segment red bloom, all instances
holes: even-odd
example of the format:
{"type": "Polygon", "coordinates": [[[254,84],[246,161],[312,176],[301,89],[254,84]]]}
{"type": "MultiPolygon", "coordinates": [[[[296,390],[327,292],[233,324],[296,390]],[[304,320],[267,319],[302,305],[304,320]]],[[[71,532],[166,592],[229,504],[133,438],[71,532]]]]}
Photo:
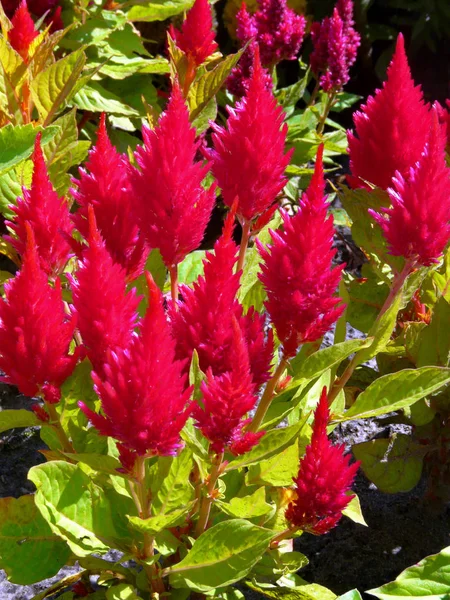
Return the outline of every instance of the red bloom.
{"type": "Polygon", "coordinates": [[[200,244],[215,201],[214,184],[207,190],[201,186],[209,168],[200,162],[194,162],[199,143],[195,142],[195,130],[190,124],[188,110],[178,85],[174,85],[167,109],[160,117],[158,125],[155,129],[143,128],[145,147],[139,147],[135,154],[140,170],[131,167],[130,178],[142,229],[151,247],[160,249],[165,264],[169,267],[179,263],[200,244]]]}
{"type": "Polygon", "coordinates": [[[323,176],[322,156],[323,146],[318,151],[314,175],[308,189],[302,196],[298,213],[293,218],[283,211],[284,227],[278,232],[270,231],[273,241],[267,248],[256,240],[263,261],[260,278],[266,289],[268,297],[266,307],[277,331],[278,337],[282,341],[286,357],[295,355],[298,344],[318,340],[339,317],[344,309],[344,305],[336,306],[340,301],[335,295],[343,267],[330,268],[335,252],[332,248],[334,228],[331,216],[327,218],[327,205],[324,195],[325,182],[323,176]]]}
{"type": "Polygon", "coordinates": [[[450,98],[446,102],[446,107],[443,107],[440,103],[436,101],[434,105],[438,114],[439,122],[442,128],[445,132],[447,141],[447,146],[450,147],[450,98]]]}
{"type": "MultiPolygon", "coordinates": [[[[255,58],[258,46],[257,42],[251,41],[241,57],[238,64],[231,72],[226,81],[226,85],[229,92],[238,97],[241,97],[247,94],[252,77],[255,58]]],[[[264,82],[264,86],[270,93],[273,89],[273,82],[268,70],[263,68],[262,71],[262,75],[264,82]]]]}
{"type": "Polygon", "coordinates": [[[301,461],[298,475],[295,479],[297,498],[289,504],[285,514],[286,519],[294,526],[317,535],[325,534],[336,526],[342,516],[342,512],[355,495],[346,495],[352,484],[360,463],[356,462],[349,466],[350,455],[344,455],[344,445],[333,446],[327,436],[327,426],[330,416],[327,399],[326,387],[324,388],[315,412],[311,443],[307,448],[304,456],[301,461]]]}
{"type": "Polygon", "coordinates": [[[53,13],[48,15],[45,19],[46,25],[51,25],[50,29],[50,33],[54,33],[57,31],[64,29],[64,24],[61,16],[62,12],[62,7],[58,6],[53,13]]]}
{"type": "Polygon", "coordinates": [[[215,33],[212,26],[212,18],[211,7],[208,0],[196,0],[190,10],[189,10],[183,23],[181,31],[176,29],[172,25],[170,28],[170,35],[176,41],[177,45],[188,57],[196,66],[200,65],[211,55],[215,52],[218,46],[215,40],[215,33]]]}
{"type": "Polygon", "coordinates": [[[232,326],[232,342],[229,346],[230,362],[231,369],[221,375],[214,376],[210,368],[207,374],[207,381],[201,383],[202,399],[202,407],[196,405],[194,412],[195,423],[201,430],[203,434],[211,443],[211,449],[217,453],[223,452],[225,448],[233,445],[238,454],[247,451],[258,442],[262,434],[246,437],[243,429],[249,420],[244,418],[250,409],[254,408],[256,397],[254,393],[254,384],[251,376],[247,345],[237,320],[233,317],[232,326]]]}
{"type": "Polygon", "coordinates": [[[8,40],[14,50],[16,50],[25,62],[28,62],[29,57],[28,54],[29,48],[34,39],[39,35],[38,31],[35,28],[34,23],[28,10],[26,0],[22,0],[18,8],[17,8],[11,21],[12,27],[8,34],[8,40]]]}
{"type": "Polygon", "coordinates": [[[419,264],[428,266],[438,262],[450,238],[450,170],[446,165],[445,151],[446,141],[445,130],[439,126],[437,111],[433,108],[434,116],[427,144],[421,158],[404,177],[398,172],[393,179],[393,188],[388,190],[392,203],[392,208],[383,209],[384,215],[369,211],[382,228],[392,254],[416,261],[419,264]]]}
{"type": "Polygon", "coordinates": [[[177,358],[191,360],[194,349],[198,352],[200,368],[206,373],[210,368],[214,376],[220,375],[233,369],[233,361],[230,349],[233,342],[232,320],[236,318],[246,342],[251,371],[255,389],[268,380],[270,365],[273,353],[273,340],[271,335],[266,339],[264,333],[264,317],[252,310],[243,316],[241,306],[235,298],[239,287],[240,273],[234,273],[234,267],[237,261],[237,247],[232,238],[233,224],[235,216],[233,209],[227,217],[223,234],[214,247],[214,255],[208,252],[204,261],[204,276],[200,276],[191,289],[187,286],[180,286],[182,301],[177,301],[178,311],[171,310],[171,317],[174,336],[177,341],[177,358]]]}
{"type": "Polygon", "coordinates": [[[215,132],[212,136],[215,148],[208,153],[213,162],[212,171],[220,186],[225,204],[231,206],[237,196],[239,200],[237,215],[245,220],[252,220],[269,208],[287,181],[284,174],[292,152],[284,153],[284,148],[288,125],[283,124],[284,113],[271,92],[267,90],[258,52],[256,52],[252,76],[246,96],[233,109],[229,109],[228,128],[212,125],[215,132]]]}
{"type": "Polygon", "coordinates": [[[75,328],[75,317],[66,315],[62,298],[60,280],[56,279],[55,288],[49,285],[46,273],[41,268],[34,238],[30,225],[26,223],[27,241],[22,268],[18,274],[4,285],[6,298],[0,300],[0,368],[6,374],[0,380],[17,386],[22,393],[28,396],[42,395],[47,402],[54,403],[60,400],[60,387],[75,367],[79,353],[78,348],[73,355],[69,355],[69,348],[75,328]]]}
{"type": "Polygon", "coordinates": [[[189,398],[193,388],[186,388],[186,376],[181,373],[184,366],[182,362],[175,360],[175,343],[170,333],[170,328],[165,316],[160,292],[150,275],[146,273],[149,291],[149,306],[139,332],[139,336],[135,336],[129,348],[108,352],[107,361],[102,372],[93,372],[92,376],[96,391],[101,400],[104,416],[97,414],[82,403],[79,406],[102,435],[112,436],[123,445],[124,466],[129,469],[132,462],[129,451],[141,456],[152,454],[163,455],[174,455],[181,446],[180,432],[190,414],[192,407],[189,398]]]}
{"type": "Polygon", "coordinates": [[[50,275],[55,275],[61,272],[69,259],[70,253],[69,241],[73,228],[68,205],[64,198],[59,198],[49,179],[41,147],[41,132],[36,137],[35,147],[32,159],[34,166],[31,189],[23,189],[23,199],[18,199],[17,206],[11,206],[11,210],[17,214],[14,222],[7,222],[8,226],[14,231],[17,237],[7,237],[19,254],[23,254],[27,242],[26,223],[30,223],[36,242],[42,268],[50,275]]]}
{"type": "Polygon", "coordinates": [[[106,115],[102,114],[97,135],[97,144],[89,151],[89,159],[84,169],[80,168],[80,180],[72,180],[78,188],[70,190],[80,207],[73,217],[76,228],[86,239],[88,235],[88,206],[93,206],[99,230],[105,242],[106,247],[114,260],[126,270],[129,281],[142,274],[148,251],[144,238],[139,234],[128,176],[128,161],[125,156],[119,154],[109,140],[105,123],[106,115]]]}
{"type": "Polygon", "coordinates": [[[84,252],[75,278],[70,276],[74,307],[78,316],[78,327],[89,357],[97,373],[101,372],[102,366],[106,359],[108,350],[125,349],[129,347],[137,321],[137,308],[140,298],[136,296],[134,289],[126,293],[126,273],[119,264],[115,263],[108,252],[96,226],[94,211],[91,204],[88,208],[89,222],[88,248],[84,252]]]}
{"type": "Polygon", "coordinates": [[[420,157],[427,139],[431,121],[430,111],[424,102],[422,92],[419,86],[415,87],[412,79],[405,52],[403,36],[399,33],[395,53],[387,71],[388,77],[381,90],[377,90],[374,97],[370,97],[360,111],[354,113],[356,136],[349,132],[348,136],[353,185],[363,187],[364,183],[358,177],[386,190],[391,184],[392,177],[398,170],[403,177],[420,157]]]}

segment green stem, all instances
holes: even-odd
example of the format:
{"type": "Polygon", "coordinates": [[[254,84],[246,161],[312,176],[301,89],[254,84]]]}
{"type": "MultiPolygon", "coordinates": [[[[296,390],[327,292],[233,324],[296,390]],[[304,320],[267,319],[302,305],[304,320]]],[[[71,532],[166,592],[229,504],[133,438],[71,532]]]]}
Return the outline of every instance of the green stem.
{"type": "Polygon", "coordinates": [[[331,92],[328,96],[326,105],[325,106],[324,111],[320,119],[317,131],[318,135],[322,135],[325,125],[325,123],[336,96],[336,92],[331,92]]]}
{"type": "Polygon", "coordinates": [[[199,517],[195,531],[195,537],[198,538],[205,530],[207,526],[211,509],[212,503],[214,499],[213,493],[218,479],[222,471],[222,463],[224,454],[223,452],[214,456],[213,463],[211,473],[210,473],[206,489],[206,494],[203,499],[200,506],[199,517]]]}
{"type": "Polygon", "coordinates": [[[271,540],[270,545],[271,548],[275,547],[282,541],[286,539],[289,539],[299,528],[295,527],[293,528],[288,528],[278,534],[271,540]]]}
{"type": "Polygon", "coordinates": [[[250,236],[250,229],[251,225],[250,221],[245,221],[242,227],[242,235],[241,239],[239,255],[236,270],[238,272],[244,268],[245,258],[246,253],[250,236]]]}
{"type": "Polygon", "coordinates": [[[320,87],[320,83],[319,78],[316,82],[315,88],[314,89],[311,95],[309,102],[307,106],[309,107],[313,106],[317,97],[320,87]]]}
{"type": "Polygon", "coordinates": [[[275,388],[281,376],[288,364],[288,360],[283,356],[274,374],[267,384],[256,411],[252,421],[246,430],[255,432],[258,430],[266,414],[274,395],[275,388]]]}

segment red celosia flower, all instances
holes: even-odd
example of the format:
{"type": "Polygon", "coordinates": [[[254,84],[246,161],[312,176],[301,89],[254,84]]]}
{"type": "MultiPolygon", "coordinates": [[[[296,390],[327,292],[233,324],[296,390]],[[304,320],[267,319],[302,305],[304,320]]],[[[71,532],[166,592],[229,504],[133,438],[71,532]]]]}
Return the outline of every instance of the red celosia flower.
{"type": "Polygon", "coordinates": [[[439,125],[437,112],[433,108],[434,116],[428,142],[421,158],[404,177],[398,172],[393,179],[393,188],[387,189],[392,202],[392,208],[383,208],[384,215],[371,211],[372,215],[381,226],[388,243],[390,254],[404,257],[422,265],[428,266],[438,262],[450,238],[450,170],[446,165],[445,153],[446,139],[445,132],[439,125]]]}
{"type": "Polygon", "coordinates": [[[446,107],[443,107],[439,102],[435,102],[434,106],[436,109],[441,127],[442,127],[445,132],[447,140],[447,146],[450,146],[450,98],[446,102],[446,107]]]}
{"type": "Polygon", "coordinates": [[[64,29],[64,25],[61,14],[62,14],[62,7],[58,6],[53,13],[50,13],[45,19],[46,24],[50,26],[50,33],[54,33],[57,31],[64,29]]]}
{"type": "MultiPolygon", "coordinates": [[[[241,97],[247,94],[252,77],[255,58],[255,54],[257,51],[258,43],[252,40],[247,48],[241,57],[238,64],[231,72],[226,81],[226,85],[229,92],[238,97],[241,97]]],[[[268,70],[263,68],[262,71],[262,75],[264,82],[264,87],[269,91],[273,91],[273,82],[268,70]]]]}
{"type": "Polygon", "coordinates": [[[84,252],[75,278],[70,276],[74,307],[78,317],[78,327],[89,357],[96,371],[100,374],[103,364],[106,360],[108,350],[125,349],[129,347],[137,321],[137,308],[140,298],[135,295],[135,288],[126,293],[126,273],[120,265],[114,262],[105,245],[97,229],[93,209],[91,204],[88,208],[89,226],[88,247],[84,252]]]}
{"type": "Polygon", "coordinates": [[[176,265],[200,244],[215,201],[215,185],[206,190],[201,185],[210,167],[194,161],[199,143],[195,142],[195,130],[189,123],[189,112],[184,100],[179,86],[175,83],[167,109],[163,112],[155,129],[143,128],[145,147],[139,147],[135,154],[140,170],[131,166],[130,179],[142,229],[151,247],[159,248],[164,261],[168,267],[176,265]]]}
{"type": "Polygon", "coordinates": [[[27,242],[22,268],[14,278],[4,284],[6,299],[0,299],[0,368],[6,374],[0,380],[17,386],[22,393],[28,396],[42,395],[47,402],[54,403],[60,400],[60,387],[75,367],[79,353],[78,348],[73,355],[69,355],[69,348],[75,328],[75,317],[66,314],[62,297],[60,281],[56,280],[55,288],[49,285],[46,273],[42,269],[39,263],[38,252],[30,225],[26,223],[27,235],[27,242]]]}
{"type": "Polygon", "coordinates": [[[196,420],[196,424],[201,430],[203,434],[211,443],[211,449],[218,454],[234,444],[234,449],[239,453],[247,451],[259,441],[260,435],[246,437],[243,428],[248,423],[248,419],[243,419],[254,406],[257,398],[254,393],[254,384],[251,376],[247,345],[236,318],[233,318],[231,325],[232,333],[232,341],[228,348],[230,369],[221,375],[213,375],[212,369],[208,370],[206,382],[202,382],[201,387],[202,395],[202,408],[199,404],[195,407],[193,415],[196,420]]]}
{"type": "Polygon", "coordinates": [[[290,503],[285,513],[285,517],[293,526],[317,535],[325,534],[336,526],[342,516],[342,512],[354,496],[347,493],[352,484],[360,463],[356,462],[349,466],[350,455],[344,455],[344,445],[333,446],[327,436],[327,426],[330,416],[327,399],[326,387],[324,388],[315,412],[311,443],[307,448],[304,456],[301,461],[298,476],[294,479],[297,497],[294,501],[290,503]]]}
{"type": "Polygon", "coordinates": [[[180,286],[182,300],[177,302],[177,311],[171,310],[171,317],[174,336],[177,341],[176,357],[191,360],[194,349],[198,352],[200,368],[206,373],[210,368],[214,376],[233,370],[230,348],[233,338],[232,320],[237,319],[246,342],[253,382],[256,389],[269,378],[270,365],[273,354],[273,339],[271,334],[266,338],[264,334],[264,317],[253,310],[243,315],[241,306],[235,298],[239,287],[240,273],[234,273],[234,267],[237,261],[237,247],[232,238],[233,224],[235,214],[232,209],[227,217],[223,234],[214,247],[214,254],[207,252],[204,263],[204,275],[199,277],[192,287],[180,286]]]}
{"type": "Polygon", "coordinates": [[[422,92],[419,86],[415,87],[412,79],[405,52],[403,36],[399,33],[395,52],[389,67],[387,80],[381,90],[377,90],[374,97],[369,97],[365,105],[354,116],[356,135],[348,133],[350,159],[353,178],[352,185],[364,187],[363,179],[385,190],[391,185],[392,178],[398,170],[402,176],[419,160],[427,139],[431,121],[430,111],[424,102],[422,92]]]}
{"type": "Polygon", "coordinates": [[[186,388],[186,376],[182,374],[184,366],[182,362],[175,360],[175,342],[171,336],[170,327],[165,317],[161,293],[149,274],[146,273],[149,292],[149,306],[140,328],[139,335],[134,337],[132,344],[125,350],[119,348],[115,351],[109,351],[102,373],[93,372],[92,376],[96,391],[101,400],[104,416],[95,413],[81,402],[81,408],[101,434],[113,437],[123,445],[124,466],[129,470],[132,463],[131,452],[141,456],[153,454],[162,455],[174,455],[182,445],[180,433],[192,409],[189,398],[193,388],[186,388]]]}
{"type": "Polygon", "coordinates": [[[80,206],[73,218],[76,227],[86,239],[89,227],[87,219],[88,207],[93,206],[98,227],[108,250],[114,260],[126,270],[129,281],[142,274],[148,251],[147,245],[136,224],[135,208],[132,202],[132,194],[128,176],[128,161],[125,156],[119,154],[110,141],[106,130],[105,113],[101,117],[97,138],[97,144],[89,151],[89,159],[84,169],[80,168],[80,180],[72,180],[77,188],[70,191],[80,206]]]}
{"type": "MultiPolygon", "coordinates": [[[[53,9],[56,4],[57,4],[58,0],[28,0],[27,4],[30,12],[36,16],[39,17],[43,16],[46,12],[53,9]]],[[[21,0],[2,0],[2,5],[5,12],[10,19],[21,3],[21,0]]]]}
{"type": "Polygon", "coordinates": [[[213,162],[212,171],[220,186],[225,204],[231,207],[236,197],[239,199],[237,215],[245,220],[252,220],[269,208],[286,183],[284,173],[293,151],[283,154],[288,125],[283,124],[284,113],[271,92],[266,89],[263,70],[256,51],[252,76],[246,96],[236,104],[235,109],[230,109],[226,128],[213,124],[214,133],[212,136],[215,148],[208,153],[213,162]]]}
{"type": "Polygon", "coordinates": [[[263,260],[260,277],[268,296],[266,307],[275,326],[286,357],[295,355],[298,344],[318,340],[341,315],[344,305],[336,306],[341,300],[334,295],[337,288],[343,267],[330,268],[335,252],[332,248],[334,230],[332,216],[327,217],[327,205],[324,195],[324,183],[322,161],[323,145],[318,152],[314,175],[308,189],[302,196],[298,213],[293,218],[283,211],[283,229],[276,232],[270,231],[273,241],[266,249],[257,239],[258,248],[263,260]]]}
{"type": "Polygon", "coordinates": [[[215,33],[212,26],[212,18],[211,7],[208,0],[196,0],[190,10],[189,10],[183,23],[181,31],[176,29],[172,25],[170,28],[170,35],[176,42],[178,46],[196,66],[200,65],[211,55],[215,52],[218,46],[215,40],[215,33]]]}
{"type": "Polygon", "coordinates": [[[59,198],[49,179],[41,147],[41,132],[36,137],[35,148],[32,158],[34,167],[31,188],[28,190],[23,187],[23,199],[18,198],[17,205],[9,207],[17,214],[14,222],[7,222],[8,226],[14,231],[17,237],[7,237],[19,254],[24,253],[27,237],[25,224],[29,222],[33,230],[42,268],[50,275],[54,275],[62,271],[70,256],[70,248],[69,241],[73,228],[68,205],[64,198],[59,198]]]}
{"type": "Polygon", "coordinates": [[[32,19],[28,10],[26,0],[22,0],[22,1],[11,19],[12,27],[8,34],[8,40],[14,50],[16,50],[25,62],[28,62],[29,56],[28,57],[29,48],[32,42],[39,34],[35,27],[32,19]]]}

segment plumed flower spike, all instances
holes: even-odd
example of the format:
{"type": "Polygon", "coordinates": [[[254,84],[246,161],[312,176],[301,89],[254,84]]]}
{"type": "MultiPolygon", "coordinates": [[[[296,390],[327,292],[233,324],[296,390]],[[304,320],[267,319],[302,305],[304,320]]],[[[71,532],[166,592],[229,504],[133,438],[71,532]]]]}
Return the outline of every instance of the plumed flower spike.
{"type": "Polygon", "coordinates": [[[149,274],[146,273],[149,292],[149,305],[138,335],[127,350],[110,351],[102,373],[94,372],[92,376],[94,381],[96,391],[101,400],[103,415],[96,414],[82,403],[79,405],[101,434],[113,437],[120,442],[125,450],[122,454],[127,469],[133,461],[129,454],[142,456],[149,455],[175,455],[182,445],[180,433],[192,409],[189,399],[192,389],[186,387],[186,376],[182,374],[183,363],[175,359],[175,345],[164,312],[161,293],[149,274]]]}
{"type": "Polygon", "coordinates": [[[145,146],[137,148],[135,156],[140,169],[130,167],[130,179],[142,230],[152,248],[159,248],[165,264],[169,267],[176,265],[182,261],[188,253],[196,249],[200,244],[215,201],[215,184],[208,189],[202,188],[202,182],[210,167],[194,160],[199,144],[195,142],[196,131],[189,123],[189,112],[178,84],[175,84],[166,110],[161,116],[155,129],[144,128],[143,133],[145,146]]]}
{"type": "Polygon", "coordinates": [[[354,114],[355,134],[349,132],[348,137],[351,168],[353,177],[352,185],[364,187],[364,180],[386,190],[391,184],[392,178],[397,171],[403,176],[419,159],[426,142],[431,122],[430,110],[423,100],[422,88],[414,86],[405,52],[403,35],[399,34],[394,55],[387,72],[387,80],[373,97],[369,97],[365,105],[354,114]]]}
{"type": "Polygon", "coordinates": [[[218,46],[215,40],[215,33],[212,26],[212,18],[211,7],[208,0],[196,0],[188,13],[180,31],[171,26],[170,31],[171,36],[176,42],[178,46],[196,66],[200,65],[211,55],[215,52],[218,46]]]}
{"type": "Polygon", "coordinates": [[[299,344],[314,341],[320,338],[340,316],[344,308],[335,294],[341,276],[342,266],[331,268],[335,252],[332,248],[334,229],[332,219],[327,213],[327,205],[324,195],[324,185],[322,159],[323,145],[318,152],[314,175],[307,190],[302,196],[298,213],[293,218],[283,211],[283,229],[275,232],[271,231],[272,243],[266,247],[256,240],[258,248],[263,260],[260,277],[268,296],[266,307],[282,343],[285,357],[294,356],[299,344]]]}
{"type": "Polygon", "coordinates": [[[349,465],[350,455],[344,455],[344,445],[333,446],[327,436],[327,426],[330,415],[328,406],[326,388],[324,388],[316,409],[311,443],[307,448],[304,456],[301,461],[298,475],[294,480],[297,498],[290,503],[285,513],[286,519],[295,527],[317,535],[324,534],[337,525],[345,508],[354,496],[347,494],[352,484],[359,466],[359,461],[349,465]]]}
{"type": "Polygon", "coordinates": [[[256,50],[253,71],[246,96],[236,104],[235,109],[230,109],[226,128],[213,124],[213,135],[214,149],[210,151],[209,155],[213,163],[212,170],[219,184],[225,204],[231,206],[235,198],[239,198],[238,216],[245,221],[253,220],[270,207],[286,183],[285,170],[289,162],[292,152],[284,153],[284,149],[287,132],[287,125],[283,123],[284,113],[271,92],[267,90],[258,52],[256,50]]]}
{"type": "Polygon", "coordinates": [[[127,279],[130,280],[142,274],[148,250],[144,237],[140,234],[136,221],[135,211],[128,176],[128,160],[116,150],[109,140],[106,128],[106,115],[102,114],[98,131],[96,145],[89,151],[89,160],[84,168],[80,168],[80,179],[72,182],[77,186],[70,191],[80,207],[73,217],[76,228],[86,239],[88,235],[88,206],[93,206],[98,227],[108,250],[115,262],[122,266],[127,271],[127,279]]]}
{"type": "Polygon", "coordinates": [[[428,266],[438,262],[446,245],[450,239],[450,170],[446,165],[445,149],[446,145],[446,131],[439,124],[437,110],[433,109],[433,120],[427,145],[418,163],[411,168],[404,178],[399,172],[393,179],[393,187],[387,190],[392,202],[392,207],[383,209],[384,215],[369,211],[382,228],[392,254],[398,256],[402,256],[420,265],[428,266]]]}
{"type": "Polygon", "coordinates": [[[28,62],[29,58],[29,49],[32,42],[39,34],[35,27],[32,19],[28,10],[26,0],[22,0],[19,6],[16,10],[11,21],[12,27],[8,34],[8,40],[14,50],[16,50],[25,62],[28,62]]]}
{"type": "Polygon", "coordinates": [[[78,359],[79,349],[71,356],[69,350],[75,327],[75,317],[66,314],[59,279],[53,288],[49,285],[46,273],[42,269],[39,263],[38,251],[30,225],[25,224],[27,240],[21,271],[12,279],[5,284],[5,299],[0,299],[0,369],[6,374],[0,380],[17,386],[22,393],[28,396],[42,395],[47,402],[54,403],[60,399],[60,386],[73,370],[78,359]]]}
{"type": "Polygon", "coordinates": [[[70,256],[70,248],[69,241],[73,228],[68,205],[64,198],[59,198],[49,179],[41,147],[41,132],[36,138],[33,156],[33,169],[32,184],[30,189],[23,188],[23,199],[18,199],[17,206],[11,206],[11,210],[16,214],[14,221],[6,223],[17,237],[7,237],[19,254],[23,254],[26,244],[26,222],[30,223],[34,234],[42,267],[48,275],[54,276],[62,271],[70,256]]]}
{"type": "Polygon", "coordinates": [[[134,289],[126,293],[126,273],[119,264],[115,263],[108,252],[97,228],[93,206],[89,204],[88,209],[89,228],[88,241],[88,247],[84,252],[75,278],[70,278],[73,295],[73,304],[78,317],[78,327],[89,357],[97,372],[101,372],[103,364],[106,360],[108,350],[125,349],[129,347],[137,321],[137,308],[140,298],[136,296],[134,289]]]}

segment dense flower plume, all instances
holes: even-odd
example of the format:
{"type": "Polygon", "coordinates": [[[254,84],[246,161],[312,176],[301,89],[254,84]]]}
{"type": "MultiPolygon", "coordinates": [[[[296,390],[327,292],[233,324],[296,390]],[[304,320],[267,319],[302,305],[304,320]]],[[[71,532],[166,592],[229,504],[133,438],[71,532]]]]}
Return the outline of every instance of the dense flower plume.
{"type": "MultiPolygon", "coordinates": [[[[239,61],[238,65],[234,68],[228,77],[226,83],[228,91],[237,97],[241,97],[247,94],[252,77],[255,58],[258,46],[257,42],[253,40],[249,44],[239,61]]],[[[270,93],[273,89],[273,81],[267,69],[262,68],[262,77],[264,82],[264,86],[270,93]]]]}
{"type": "Polygon", "coordinates": [[[313,23],[311,33],[314,49],[311,55],[311,67],[314,73],[321,74],[320,79],[321,87],[326,91],[339,91],[349,81],[349,69],[354,64],[361,38],[354,28],[352,0],[340,0],[334,10],[332,17],[327,17],[320,23],[313,23]]]}
{"type": "Polygon", "coordinates": [[[1,380],[17,386],[22,393],[28,396],[42,395],[47,402],[52,403],[58,402],[60,398],[60,386],[71,373],[75,366],[79,353],[78,349],[70,356],[69,349],[75,327],[75,317],[66,314],[62,297],[61,286],[58,278],[54,287],[49,285],[47,275],[41,268],[37,248],[30,224],[26,224],[27,241],[22,268],[16,276],[5,284],[5,299],[0,299],[0,369],[6,374],[1,380]]]}
{"type": "Polygon", "coordinates": [[[350,455],[344,455],[344,445],[333,446],[327,437],[327,427],[330,417],[328,405],[326,388],[324,388],[315,412],[311,444],[307,446],[305,454],[300,463],[299,473],[294,480],[296,488],[296,499],[289,504],[285,514],[286,518],[293,526],[317,535],[325,534],[338,524],[344,510],[354,496],[347,494],[352,484],[359,466],[359,461],[349,465],[350,455]]]}
{"type": "Polygon", "coordinates": [[[205,190],[201,185],[210,167],[194,160],[199,144],[195,142],[196,131],[189,123],[189,113],[179,86],[175,84],[166,110],[161,116],[156,129],[143,128],[144,146],[137,149],[135,155],[140,170],[134,167],[130,168],[130,179],[142,230],[152,248],[159,248],[164,261],[168,267],[176,265],[182,261],[188,253],[196,249],[200,244],[215,201],[215,184],[205,190]]]}
{"type": "Polygon", "coordinates": [[[61,272],[65,266],[70,256],[70,238],[73,228],[68,205],[64,198],[59,198],[49,179],[41,147],[41,134],[39,133],[36,138],[33,156],[33,169],[32,184],[30,190],[23,188],[23,198],[17,199],[17,206],[10,206],[15,215],[14,221],[7,223],[16,236],[6,237],[20,254],[24,252],[27,240],[26,223],[30,223],[36,242],[41,265],[47,274],[53,276],[61,272]]]}
{"type": "Polygon", "coordinates": [[[429,107],[425,104],[420,86],[414,86],[405,51],[403,35],[399,34],[394,55],[387,72],[387,80],[381,89],[376,91],[375,96],[369,97],[365,105],[354,114],[355,133],[348,134],[350,160],[352,175],[352,186],[364,187],[364,180],[386,190],[391,184],[392,178],[398,170],[402,176],[419,160],[426,142],[431,122],[429,107]]]}
{"type": "Polygon", "coordinates": [[[435,103],[434,106],[436,109],[441,127],[442,127],[446,134],[447,143],[447,147],[450,147],[450,99],[447,99],[445,108],[438,102],[435,103]]]}
{"type": "Polygon", "coordinates": [[[81,408],[101,434],[113,437],[121,443],[124,466],[129,467],[131,462],[129,453],[135,453],[140,456],[153,454],[162,455],[175,455],[182,445],[180,433],[192,409],[189,399],[192,389],[186,386],[186,376],[182,374],[184,363],[175,360],[175,344],[164,312],[161,293],[149,274],[146,273],[149,292],[149,306],[140,328],[139,335],[135,336],[132,343],[128,349],[119,348],[108,352],[107,360],[101,373],[95,371],[92,375],[96,391],[101,400],[104,416],[96,413],[80,402],[81,408]]]}
{"type": "Polygon", "coordinates": [[[284,173],[293,152],[284,153],[287,125],[283,123],[284,113],[271,92],[267,90],[258,52],[256,52],[252,76],[246,96],[236,104],[235,109],[230,109],[226,128],[213,124],[214,149],[208,153],[213,163],[212,170],[221,189],[224,202],[230,207],[238,197],[238,216],[247,221],[253,220],[271,206],[287,181],[284,173]]]}
{"type": "Polygon", "coordinates": [[[176,42],[178,46],[196,66],[200,65],[211,55],[215,52],[218,46],[215,40],[215,33],[212,26],[212,20],[211,7],[208,0],[195,0],[194,4],[187,14],[180,31],[171,26],[170,31],[171,36],[176,42]]]}
{"type": "Polygon", "coordinates": [[[194,349],[198,352],[200,368],[206,373],[210,369],[215,377],[235,369],[230,349],[234,338],[232,323],[236,318],[246,342],[254,388],[256,389],[269,378],[269,370],[273,352],[273,340],[271,335],[266,338],[264,334],[264,317],[251,309],[243,316],[241,306],[235,298],[239,287],[240,273],[233,272],[237,259],[237,247],[232,238],[234,211],[230,211],[226,221],[223,234],[214,247],[214,254],[207,252],[204,263],[204,275],[199,277],[192,288],[184,285],[179,288],[183,299],[177,302],[178,311],[172,310],[171,318],[174,336],[177,341],[177,358],[191,360],[194,349]]]}
{"type": "Polygon", "coordinates": [[[383,209],[384,215],[369,211],[382,228],[392,254],[410,259],[418,264],[428,266],[438,262],[450,238],[450,170],[446,165],[445,151],[446,141],[445,129],[440,127],[436,110],[434,110],[434,116],[427,145],[419,161],[403,176],[398,172],[393,179],[393,186],[388,191],[393,207],[383,209]]]}
{"type": "Polygon", "coordinates": [[[195,407],[193,415],[204,436],[211,442],[211,449],[219,454],[229,447],[239,454],[249,450],[255,445],[263,434],[247,434],[242,430],[249,420],[243,419],[256,403],[256,397],[250,367],[247,345],[236,318],[233,318],[231,325],[232,333],[232,339],[228,349],[229,354],[230,370],[220,375],[214,376],[212,370],[208,370],[206,381],[201,383],[202,399],[202,404],[195,407]]]}
{"type": "Polygon", "coordinates": [[[14,50],[16,50],[25,62],[28,62],[29,58],[29,49],[32,42],[39,34],[35,27],[33,20],[28,10],[26,0],[22,0],[22,1],[14,13],[11,21],[12,27],[8,34],[8,40],[14,50]]]}
{"type": "Polygon", "coordinates": [[[142,273],[148,250],[144,238],[140,235],[136,220],[130,184],[128,178],[128,161],[125,156],[119,154],[110,141],[106,129],[106,117],[104,113],[100,121],[96,145],[89,151],[89,159],[84,168],[79,169],[81,179],[72,181],[77,186],[70,191],[80,207],[73,217],[76,228],[86,239],[88,235],[88,206],[93,205],[96,221],[107,248],[113,259],[126,270],[128,279],[132,279],[142,273]]]}
{"type": "Polygon", "coordinates": [[[277,331],[278,336],[282,343],[285,357],[294,356],[299,344],[314,341],[321,337],[340,316],[344,308],[335,294],[341,276],[342,266],[331,269],[332,259],[335,253],[332,247],[334,230],[332,216],[327,217],[327,205],[324,195],[324,186],[322,158],[323,146],[318,151],[314,175],[307,190],[302,196],[298,213],[293,218],[283,211],[283,229],[279,231],[271,231],[272,243],[266,248],[256,239],[257,245],[263,260],[260,277],[268,296],[266,307],[277,331]]]}
{"type": "MultiPolygon", "coordinates": [[[[59,0],[25,0],[26,3],[30,12],[39,17],[43,16],[46,12],[53,9],[57,4],[59,0]]],[[[22,4],[24,0],[2,0],[2,5],[4,10],[8,17],[12,17],[18,7],[22,4]]]]}
{"type": "Polygon", "coordinates": [[[89,205],[88,212],[89,224],[88,245],[78,266],[76,277],[70,277],[74,308],[78,317],[78,328],[90,359],[99,374],[109,351],[118,348],[124,350],[129,347],[137,321],[137,308],[140,298],[135,295],[135,288],[126,293],[126,273],[120,265],[114,262],[105,245],[97,228],[93,208],[89,205]]]}

